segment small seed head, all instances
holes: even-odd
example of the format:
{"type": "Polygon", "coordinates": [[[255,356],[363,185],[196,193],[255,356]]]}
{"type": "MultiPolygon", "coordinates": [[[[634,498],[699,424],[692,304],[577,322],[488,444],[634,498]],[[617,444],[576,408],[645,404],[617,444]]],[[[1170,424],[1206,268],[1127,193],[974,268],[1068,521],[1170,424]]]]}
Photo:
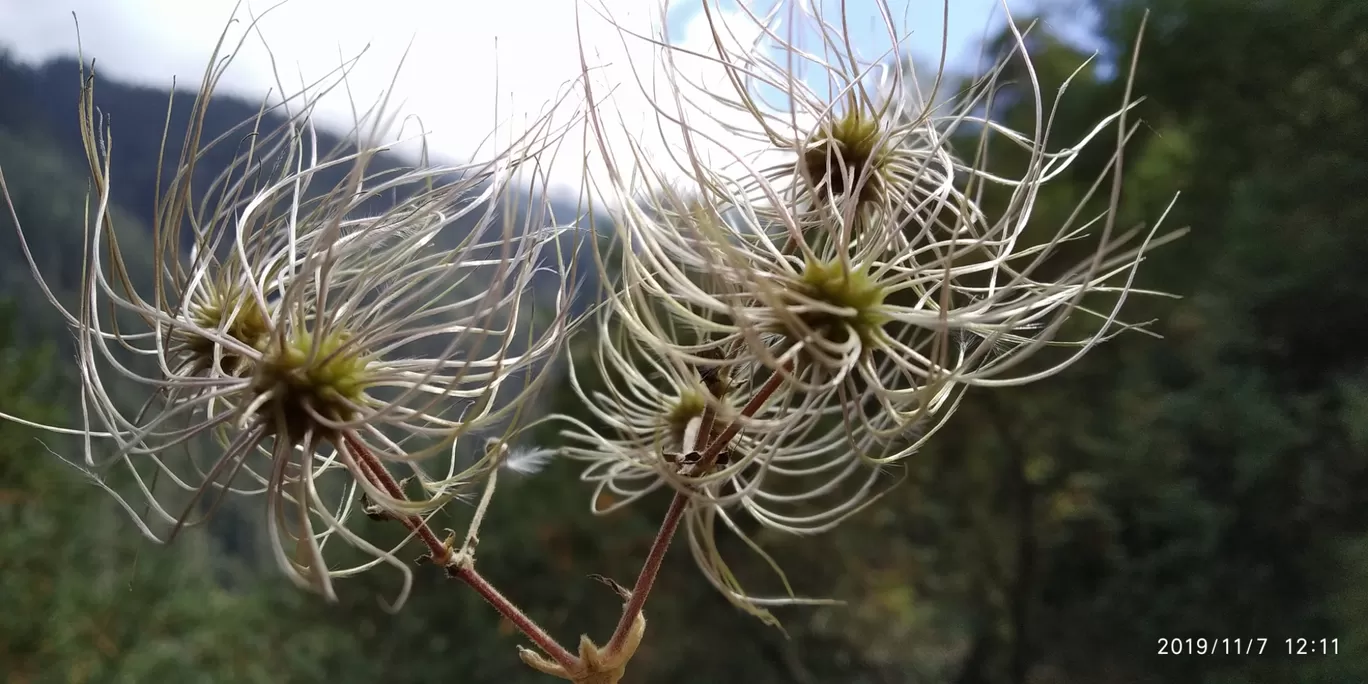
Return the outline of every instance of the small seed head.
{"type": "Polygon", "coordinates": [[[672,446],[680,448],[683,443],[686,430],[691,421],[702,416],[706,408],[706,401],[700,392],[686,389],[663,417],[664,425],[672,441],[672,446]]]}
{"type": "Polygon", "coordinates": [[[807,144],[801,156],[801,171],[819,195],[843,196],[854,187],[860,187],[858,200],[862,202],[875,198],[879,190],[877,174],[870,173],[870,169],[877,164],[881,131],[877,119],[854,108],[845,114],[820,125],[807,144]]]}
{"type": "MultiPolygon", "coordinates": [[[[852,268],[838,261],[820,262],[808,260],[794,288],[803,298],[825,305],[819,310],[808,309],[797,315],[804,328],[838,344],[846,341],[851,330],[867,347],[875,341],[881,328],[890,319],[880,311],[886,295],[885,289],[868,274],[864,267],[852,268]]],[[[792,335],[796,330],[775,331],[792,335]]]]}
{"type": "MultiPolygon", "coordinates": [[[[255,298],[238,286],[208,286],[199,301],[190,303],[187,312],[188,319],[201,329],[217,331],[246,346],[260,350],[264,348],[271,330],[270,315],[255,298]]],[[[207,367],[212,364],[216,346],[215,339],[178,329],[174,333],[184,345],[192,363],[207,367]]],[[[222,370],[229,375],[241,376],[250,373],[251,360],[230,349],[223,349],[222,370]]]]}
{"type": "Polygon", "coordinates": [[[364,390],[368,383],[368,361],[360,351],[348,343],[351,337],[344,332],[326,333],[315,342],[316,335],[304,329],[286,337],[283,345],[264,357],[254,380],[254,389],[259,392],[275,392],[270,408],[284,418],[290,436],[302,435],[311,426],[317,427],[313,414],[334,421],[345,421],[355,417],[355,408],[365,400],[364,390]]]}

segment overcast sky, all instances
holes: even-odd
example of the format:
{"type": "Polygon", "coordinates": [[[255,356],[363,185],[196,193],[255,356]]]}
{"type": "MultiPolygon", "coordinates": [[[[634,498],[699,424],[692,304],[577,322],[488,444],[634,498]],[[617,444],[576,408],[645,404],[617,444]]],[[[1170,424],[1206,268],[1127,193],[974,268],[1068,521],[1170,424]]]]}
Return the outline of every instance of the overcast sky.
{"type": "MultiPolygon", "coordinates": [[[[580,73],[573,0],[290,0],[267,15],[260,27],[290,87],[299,84],[299,73],[315,79],[370,45],[349,80],[356,101],[370,102],[389,85],[406,47],[410,50],[394,88],[404,113],[420,115],[434,151],[458,160],[474,153],[499,116],[535,113],[580,73]]],[[[215,41],[237,3],[229,0],[0,0],[0,44],[19,60],[31,63],[75,53],[77,42],[71,12],[76,11],[86,58],[97,58],[101,75],[156,86],[197,85],[215,41]]],[[[629,63],[649,73],[655,60],[651,46],[644,40],[628,38],[588,7],[600,7],[618,24],[648,35],[665,27],[676,44],[706,46],[709,36],[696,0],[673,1],[667,17],[659,17],[658,0],[599,0],[581,4],[582,35],[601,84],[620,84],[613,98],[625,121],[643,120],[650,104],[635,86],[629,63]]],[[[933,65],[940,51],[943,31],[948,32],[949,57],[955,65],[972,65],[980,37],[1003,22],[1003,0],[951,0],[947,26],[941,0],[884,0],[901,32],[911,34],[901,47],[933,65]]],[[[250,39],[223,81],[222,90],[257,98],[275,83],[260,39],[250,39]]],[[[876,56],[890,47],[889,30],[877,12],[878,0],[845,0],[853,42],[865,56],[876,56]]],[[[583,146],[578,136],[570,136],[560,153],[554,179],[561,184],[577,184],[583,146]]],[[[340,123],[350,122],[350,110],[344,97],[328,99],[323,118],[340,123]]],[[[238,11],[241,19],[272,6],[265,0],[253,0],[238,11]]],[[[747,2],[763,11],[784,0],[726,0],[747,2]]],[[[1025,12],[1028,0],[1006,0],[1014,15],[1025,12]]],[[[741,18],[735,5],[723,4],[723,17],[741,18]]],[[[840,2],[829,0],[824,11],[834,14],[840,2]]],[[[704,82],[716,82],[716,73],[699,75],[704,82]]]]}

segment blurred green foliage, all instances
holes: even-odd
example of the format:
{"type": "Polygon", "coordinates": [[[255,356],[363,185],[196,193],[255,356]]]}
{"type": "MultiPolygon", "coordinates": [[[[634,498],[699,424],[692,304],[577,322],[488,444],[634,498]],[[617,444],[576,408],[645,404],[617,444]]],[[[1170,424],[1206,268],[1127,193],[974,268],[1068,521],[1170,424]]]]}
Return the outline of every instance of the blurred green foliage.
{"type": "MultiPolygon", "coordinates": [[[[1141,128],[1127,154],[1121,227],[1155,220],[1181,190],[1167,225],[1193,230],[1146,261],[1140,285],[1182,294],[1183,300],[1133,301],[1130,320],[1154,318],[1163,340],[1129,334],[1104,345],[1065,375],[1022,389],[974,393],[942,436],[907,465],[904,485],[835,534],[808,540],[761,535],[802,593],[842,597],[846,607],[780,610],[789,638],[738,613],[706,586],[676,547],[648,610],[652,629],[629,675],[636,682],[798,682],[1111,683],[1358,682],[1368,675],[1368,307],[1368,33],[1368,2],[1352,0],[1093,0],[1104,49],[1062,96],[1051,138],[1067,145],[1118,104],[1143,10],[1151,11],[1136,76],[1141,128]],[[1160,638],[1268,638],[1264,655],[1158,656],[1160,638]],[[1339,655],[1287,657],[1285,638],[1339,639],[1339,655]]],[[[253,535],[247,513],[158,549],[142,541],[102,494],[48,454],[34,431],[0,423],[0,672],[8,682],[540,681],[514,658],[515,634],[476,598],[432,572],[421,572],[412,602],[396,616],[379,606],[396,585],[383,573],[341,583],[339,606],[298,594],[232,539],[253,535]]],[[[584,630],[601,638],[613,624],[619,602],[587,574],[631,578],[665,502],[602,520],[588,515],[588,492],[567,464],[547,472],[503,485],[481,545],[482,570],[567,643],[584,630]]],[[[67,140],[77,134],[67,109],[74,100],[75,68],[30,71],[0,61],[0,158],[44,268],[68,286],[80,239],[81,175],[67,140]]],[[[0,411],[67,422],[78,407],[45,389],[66,383],[51,344],[22,333],[0,351],[0,411]]],[[[100,95],[124,123],[152,111],[156,127],[117,127],[123,151],[156,147],[165,100],[152,91],[105,84],[100,95]]],[[[1036,215],[1045,234],[1069,213],[1110,159],[1105,140],[1042,200],[1036,215]]],[[[1050,35],[1048,20],[1031,32],[1032,55],[1045,93],[1053,93],[1088,55],[1050,35]]],[[[0,281],[27,322],[40,310],[7,226],[0,239],[0,281]]],[[[121,200],[136,221],[151,194],[149,183],[136,183],[121,200]]],[[[1026,102],[996,113],[1016,126],[1031,124],[1026,102]]],[[[69,457],[79,445],[48,441],[69,457]]],[[[1046,17],[1076,8],[1045,4],[1046,17]]]]}
{"type": "MultiPolygon", "coordinates": [[[[79,460],[79,442],[57,439],[0,421],[0,597],[0,672],[7,682],[277,682],[283,671],[296,681],[322,681],[336,664],[325,656],[343,650],[357,635],[332,623],[312,619],[309,598],[270,588],[247,599],[216,584],[204,540],[189,535],[174,547],[153,547],[132,530],[114,501],[59,460],[48,448],[79,460]]],[[[72,413],[47,401],[46,388],[64,379],[54,377],[52,349],[15,346],[13,331],[20,324],[11,306],[0,309],[0,411],[54,424],[67,424],[72,413]]]]}

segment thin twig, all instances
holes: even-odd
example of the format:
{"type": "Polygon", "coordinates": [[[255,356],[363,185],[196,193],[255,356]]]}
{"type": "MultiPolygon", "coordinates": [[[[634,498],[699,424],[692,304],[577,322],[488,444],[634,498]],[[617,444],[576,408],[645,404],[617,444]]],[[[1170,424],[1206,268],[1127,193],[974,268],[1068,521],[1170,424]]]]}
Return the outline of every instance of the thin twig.
{"type": "MultiPolygon", "coordinates": [[[[433,563],[446,568],[449,576],[462,580],[516,627],[540,649],[559,664],[568,669],[576,669],[582,667],[579,659],[566,649],[477,572],[471,562],[459,563],[451,548],[440,540],[421,516],[403,516],[396,518],[417,535],[429,549],[433,563]]],[[[381,487],[394,499],[408,500],[399,485],[385,466],[361,441],[350,433],[344,436],[348,447],[357,454],[357,459],[365,475],[375,485],[381,487]]]]}

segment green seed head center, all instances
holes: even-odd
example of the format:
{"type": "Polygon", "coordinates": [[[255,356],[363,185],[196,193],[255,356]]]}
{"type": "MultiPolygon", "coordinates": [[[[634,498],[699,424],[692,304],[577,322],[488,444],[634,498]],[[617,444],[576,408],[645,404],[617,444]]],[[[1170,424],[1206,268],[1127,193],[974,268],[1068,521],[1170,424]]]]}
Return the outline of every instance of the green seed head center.
{"type": "Polygon", "coordinates": [[[336,421],[348,420],[355,412],[355,407],[363,402],[370,378],[368,361],[360,350],[349,344],[350,336],[344,332],[328,333],[319,338],[313,332],[301,331],[287,337],[284,344],[264,358],[256,376],[256,390],[275,392],[270,408],[283,416],[290,434],[297,438],[314,420],[314,414],[336,421]]]}
{"type": "Polygon", "coordinates": [[[686,431],[691,421],[702,416],[706,408],[706,401],[700,392],[686,389],[663,417],[664,426],[670,437],[672,447],[682,448],[686,431]]]}
{"type": "MultiPolygon", "coordinates": [[[[221,331],[229,337],[246,346],[260,350],[264,347],[271,330],[270,314],[259,304],[257,298],[249,295],[239,287],[217,287],[209,290],[202,301],[191,305],[188,309],[188,316],[195,325],[209,331],[221,331]]],[[[186,332],[182,335],[185,344],[192,355],[206,364],[211,363],[217,345],[212,337],[186,332]]],[[[250,365],[250,360],[236,352],[224,349],[222,357],[222,366],[225,372],[236,375],[246,372],[250,365]]]]}
{"type": "MultiPolygon", "coordinates": [[[[807,145],[802,155],[802,170],[813,185],[826,188],[835,196],[841,196],[868,174],[868,169],[875,163],[879,144],[880,128],[876,119],[855,110],[821,126],[807,145]]],[[[860,190],[860,200],[868,199],[867,195],[877,190],[874,176],[864,180],[860,190]]]]}
{"type": "Polygon", "coordinates": [[[242,297],[218,296],[208,305],[194,308],[191,313],[192,319],[197,325],[209,329],[218,329],[226,322],[226,332],[235,339],[253,347],[257,347],[270,331],[270,318],[258,303],[255,297],[248,296],[242,297]]]}
{"type": "Polygon", "coordinates": [[[809,261],[805,265],[798,284],[799,292],[807,298],[842,311],[810,310],[799,315],[807,328],[830,338],[841,338],[847,330],[852,330],[866,343],[871,342],[887,319],[882,307],[886,294],[885,289],[871,277],[865,268],[851,269],[840,261],[824,262],[809,261]]]}

